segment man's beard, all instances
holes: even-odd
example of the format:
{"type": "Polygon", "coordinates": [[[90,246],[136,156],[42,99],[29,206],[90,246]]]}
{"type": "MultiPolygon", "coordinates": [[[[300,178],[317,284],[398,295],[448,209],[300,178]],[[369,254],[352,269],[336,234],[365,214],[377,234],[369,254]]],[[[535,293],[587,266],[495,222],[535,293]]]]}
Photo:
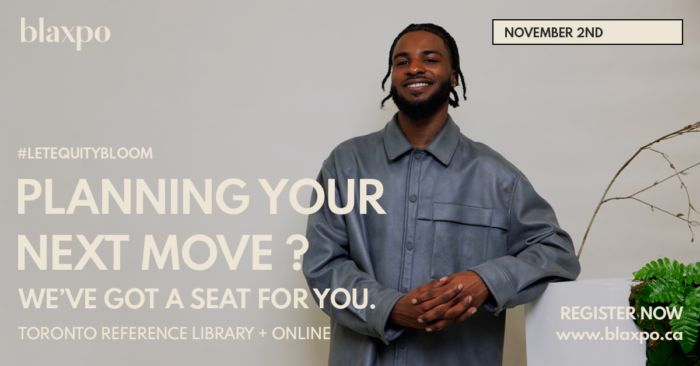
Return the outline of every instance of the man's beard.
{"type": "Polygon", "coordinates": [[[448,100],[451,90],[449,81],[445,81],[437,86],[437,88],[426,100],[410,101],[402,97],[398,92],[395,86],[391,85],[391,92],[392,98],[397,107],[410,122],[417,122],[436,113],[444,104],[448,100]]]}

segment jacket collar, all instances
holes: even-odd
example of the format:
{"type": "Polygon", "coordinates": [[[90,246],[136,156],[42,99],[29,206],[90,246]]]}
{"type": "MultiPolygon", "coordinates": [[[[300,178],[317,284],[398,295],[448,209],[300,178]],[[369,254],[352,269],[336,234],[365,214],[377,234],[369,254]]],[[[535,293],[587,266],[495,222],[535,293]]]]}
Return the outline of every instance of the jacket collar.
{"type": "MultiPolygon", "coordinates": [[[[458,144],[460,132],[459,128],[448,114],[446,124],[437,135],[424,149],[443,164],[447,166],[450,162],[458,144]]],[[[397,112],[389,122],[388,122],[384,132],[384,143],[387,155],[391,162],[408,151],[414,148],[408,140],[398,124],[398,114],[397,112]]]]}

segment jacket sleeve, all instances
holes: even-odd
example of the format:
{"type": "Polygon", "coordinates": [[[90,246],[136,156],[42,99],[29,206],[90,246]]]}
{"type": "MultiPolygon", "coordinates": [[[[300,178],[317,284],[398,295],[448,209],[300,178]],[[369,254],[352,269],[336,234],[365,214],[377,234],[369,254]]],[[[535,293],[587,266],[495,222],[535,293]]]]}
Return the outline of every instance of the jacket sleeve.
{"type": "MultiPolygon", "coordinates": [[[[404,329],[387,322],[389,315],[395,304],[404,294],[381,284],[376,281],[371,268],[361,270],[349,254],[349,239],[345,216],[332,213],[326,200],[319,210],[308,217],[306,237],[310,245],[303,257],[303,272],[316,303],[320,305],[319,299],[315,290],[322,294],[328,288],[321,310],[341,324],[361,334],[379,338],[386,344],[400,335],[404,329]],[[337,289],[346,289],[353,299],[349,301],[340,291],[336,297],[337,303],[342,306],[347,300],[350,305],[342,309],[331,304],[331,293],[337,289]],[[353,304],[365,305],[361,310],[353,304]],[[357,296],[352,295],[354,288],[357,296]],[[363,295],[366,288],[367,298],[363,295]]],[[[344,207],[347,199],[341,202],[341,194],[336,186],[328,187],[328,179],[335,179],[333,172],[324,166],[319,174],[317,181],[323,187],[326,198],[329,189],[335,189],[336,207],[344,207]]],[[[317,197],[314,189],[311,199],[312,204],[316,203],[317,197]]]]}
{"type": "Polygon", "coordinates": [[[510,229],[507,235],[507,255],[487,261],[471,269],[481,277],[493,295],[484,304],[485,308],[497,314],[508,308],[533,301],[546,289],[548,283],[576,279],[580,272],[580,265],[575,253],[573,243],[569,235],[559,227],[555,214],[552,208],[541,196],[537,194],[528,179],[521,172],[514,186],[509,212],[510,229]]]}

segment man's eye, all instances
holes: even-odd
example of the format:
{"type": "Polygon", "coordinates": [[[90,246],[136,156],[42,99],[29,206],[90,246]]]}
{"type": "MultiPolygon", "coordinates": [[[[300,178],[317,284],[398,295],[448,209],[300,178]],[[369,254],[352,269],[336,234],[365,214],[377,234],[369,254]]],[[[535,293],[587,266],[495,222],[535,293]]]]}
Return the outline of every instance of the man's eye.
{"type": "Polygon", "coordinates": [[[438,62],[437,60],[433,59],[427,59],[424,61],[430,63],[434,63],[438,62]]]}
{"type": "Polygon", "coordinates": [[[399,65],[403,65],[408,63],[408,61],[400,61],[396,63],[397,67],[399,65]]]}

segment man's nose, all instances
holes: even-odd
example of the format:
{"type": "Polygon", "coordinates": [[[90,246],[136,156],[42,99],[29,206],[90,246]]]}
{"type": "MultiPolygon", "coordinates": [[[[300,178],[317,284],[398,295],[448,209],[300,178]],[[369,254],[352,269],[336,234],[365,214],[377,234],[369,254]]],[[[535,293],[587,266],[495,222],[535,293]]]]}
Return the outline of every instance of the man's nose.
{"type": "Polygon", "coordinates": [[[425,69],[422,63],[420,62],[415,61],[410,64],[408,69],[407,72],[409,75],[413,75],[425,73],[425,69]]]}

